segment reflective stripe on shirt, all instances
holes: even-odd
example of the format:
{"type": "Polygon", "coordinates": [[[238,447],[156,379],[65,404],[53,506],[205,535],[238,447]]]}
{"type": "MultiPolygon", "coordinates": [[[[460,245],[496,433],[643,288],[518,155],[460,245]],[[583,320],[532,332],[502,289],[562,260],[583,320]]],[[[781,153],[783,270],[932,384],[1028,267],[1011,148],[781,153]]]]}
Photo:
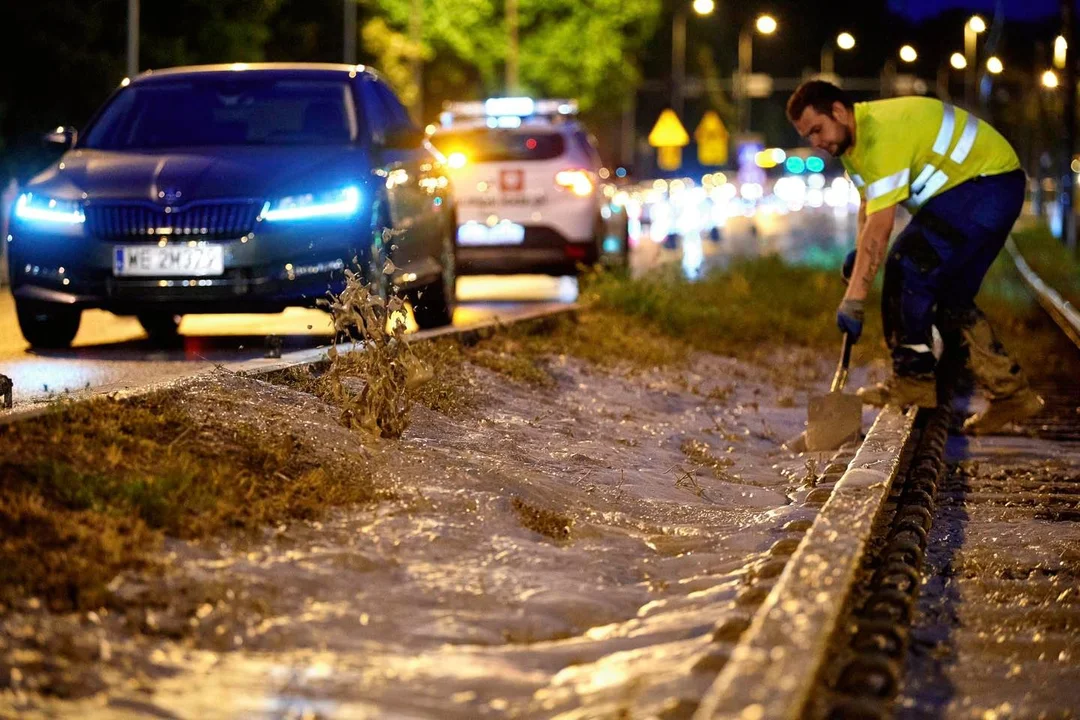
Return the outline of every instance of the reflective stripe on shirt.
{"type": "Polygon", "coordinates": [[[866,197],[868,201],[885,195],[907,184],[910,176],[910,170],[906,168],[893,174],[880,179],[869,184],[866,188],[866,197]]]}
{"type": "Polygon", "coordinates": [[[934,153],[941,155],[945,154],[951,141],[955,125],[955,110],[953,106],[949,104],[944,104],[944,115],[936,138],[932,149],[934,153]]]}
{"type": "MultiPolygon", "coordinates": [[[[948,182],[949,176],[933,165],[927,163],[911,185],[912,196],[907,204],[916,207],[923,204],[948,182]]],[[[966,159],[977,138],[979,119],[969,112],[961,134],[949,157],[953,162],[960,164],[966,159]]],[[[955,111],[952,105],[945,104],[944,115],[933,148],[934,154],[945,155],[955,127],[955,111]]]]}
{"type": "Polygon", "coordinates": [[[931,197],[943,186],[948,182],[948,176],[940,170],[936,170],[921,189],[911,197],[911,203],[917,206],[922,204],[931,197]]]}
{"type": "Polygon", "coordinates": [[[961,135],[950,157],[953,162],[960,164],[966,159],[974,144],[978,131],[979,119],[973,115],[969,113],[968,117],[961,135]]]}

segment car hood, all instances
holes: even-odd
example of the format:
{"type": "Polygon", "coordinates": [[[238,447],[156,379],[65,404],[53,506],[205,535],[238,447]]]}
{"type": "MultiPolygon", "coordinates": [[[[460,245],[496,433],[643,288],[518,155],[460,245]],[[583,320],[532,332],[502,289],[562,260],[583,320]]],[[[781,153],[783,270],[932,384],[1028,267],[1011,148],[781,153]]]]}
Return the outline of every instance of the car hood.
{"type": "Polygon", "coordinates": [[[290,194],[312,192],[362,182],[369,171],[361,148],[333,146],[305,146],[293,148],[216,148],[203,151],[163,152],[125,152],[77,149],[66,153],[57,164],[35,178],[27,189],[66,199],[111,200],[143,200],[180,205],[193,201],[222,198],[271,198],[290,194]]]}

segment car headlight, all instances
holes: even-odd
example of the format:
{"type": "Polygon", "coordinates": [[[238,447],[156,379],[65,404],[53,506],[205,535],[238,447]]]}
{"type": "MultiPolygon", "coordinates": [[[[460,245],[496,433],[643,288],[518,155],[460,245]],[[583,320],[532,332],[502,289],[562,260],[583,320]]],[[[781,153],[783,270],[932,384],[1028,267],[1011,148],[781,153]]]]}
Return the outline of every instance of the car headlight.
{"type": "Polygon", "coordinates": [[[264,205],[261,215],[262,220],[269,222],[331,217],[351,217],[359,211],[361,194],[357,187],[350,186],[328,192],[289,196],[268,202],[264,205]]]}
{"type": "Polygon", "coordinates": [[[24,193],[18,198],[15,208],[15,217],[21,220],[45,224],[80,224],[85,222],[85,215],[80,204],[75,201],[58,200],[51,198],[30,193],[24,193]]]}

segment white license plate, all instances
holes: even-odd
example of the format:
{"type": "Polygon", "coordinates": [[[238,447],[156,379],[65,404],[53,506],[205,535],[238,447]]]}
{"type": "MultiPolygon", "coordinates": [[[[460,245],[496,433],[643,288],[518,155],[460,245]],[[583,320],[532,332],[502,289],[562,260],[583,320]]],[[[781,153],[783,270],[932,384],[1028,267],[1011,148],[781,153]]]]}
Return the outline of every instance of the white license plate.
{"type": "Polygon", "coordinates": [[[463,224],[458,228],[458,246],[505,245],[521,244],[524,240],[525,230],[524,226],[506,221],[502,221],[492,226],[471,221],[463,224]]]}
{"type": "Polygon", "coordinates": [[[118,276],[175,276],[194,277],[219,276],[224,274],[224,245],[202,244],[170,244],[163,246],[115,246],[114,251],[114,274],[118,276]]]}

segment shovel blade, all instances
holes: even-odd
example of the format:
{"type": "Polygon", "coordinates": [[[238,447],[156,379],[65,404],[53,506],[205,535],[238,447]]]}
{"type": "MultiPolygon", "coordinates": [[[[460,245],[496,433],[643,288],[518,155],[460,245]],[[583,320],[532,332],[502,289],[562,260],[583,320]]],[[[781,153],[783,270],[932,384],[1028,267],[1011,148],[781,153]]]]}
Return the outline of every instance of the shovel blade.
{"type": "Polygon", "coordinates": [[[833,392],[823,396],[811,397],[809,401],[806,446],[808,451],[817,451],[837,449],[846,442],[858,438],[862,425],[862,402],[857,396],[845,394],[841,392],[833,392]]]}

